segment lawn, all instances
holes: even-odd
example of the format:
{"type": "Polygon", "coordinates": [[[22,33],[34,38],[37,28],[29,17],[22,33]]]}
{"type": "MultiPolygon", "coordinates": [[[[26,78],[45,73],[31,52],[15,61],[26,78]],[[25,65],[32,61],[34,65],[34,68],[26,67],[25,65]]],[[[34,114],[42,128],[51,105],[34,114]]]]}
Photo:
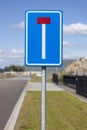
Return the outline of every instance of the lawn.
{"type": "MultiPolygon", "coordinates": [[[[42,77],[40,76],[35,75],[37,74],[32,74],[30,80],[28,81],[33,82],[41,82],[42,81],[42,77]]],[[[45,80],[48,82],[52,82],[52,76],[48,76],[50,77],[45,80]]]]}
{"type": "MultiPolygon", "coordinates": [[[[75,97],[69,94],[64,91],[60,91],[62,92],[47,92],[46,97],[47,97],[46,106],[46,130],[87,130],[87,103],[85,103],[81,101],[75,97]]],[[[21,111],[15,127],[15,130],[41,130],[41,92],[27,92],[23,105],[21,109],[21,111]]]]}

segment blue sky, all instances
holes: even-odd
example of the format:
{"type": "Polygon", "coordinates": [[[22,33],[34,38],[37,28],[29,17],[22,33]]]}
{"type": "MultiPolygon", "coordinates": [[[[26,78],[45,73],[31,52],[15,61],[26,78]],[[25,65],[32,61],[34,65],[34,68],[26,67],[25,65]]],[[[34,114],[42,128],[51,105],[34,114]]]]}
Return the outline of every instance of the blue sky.
{"type": "Polygon", "coordinates": [[[63,52],[64,58],[70,59],[71,58],[78,58],[83,57],[87,58],[87,15],[87,0],[72,0],[74,1],[66,0],[42,0],[2,0],[0,2],[0,67],[9,66],[7,65],[14,64],[18,64],[23,65],[24,63],[24,29],[25,15],[25,11],[28,10],[62,10],[63,12],[63,31],[64,29],[63,38],[63,44],[64,48],[63,52]]]}

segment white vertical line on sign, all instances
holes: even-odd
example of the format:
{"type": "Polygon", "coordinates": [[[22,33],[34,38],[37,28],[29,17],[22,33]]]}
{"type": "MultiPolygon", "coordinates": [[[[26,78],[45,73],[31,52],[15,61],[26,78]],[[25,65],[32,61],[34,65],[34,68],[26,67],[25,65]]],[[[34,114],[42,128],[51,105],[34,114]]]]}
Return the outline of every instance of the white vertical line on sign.
{"type": "Polygon", "coordinates": [[[46,24],[42,24],[42,59],[45,59],[46,57],[46,24]]]}

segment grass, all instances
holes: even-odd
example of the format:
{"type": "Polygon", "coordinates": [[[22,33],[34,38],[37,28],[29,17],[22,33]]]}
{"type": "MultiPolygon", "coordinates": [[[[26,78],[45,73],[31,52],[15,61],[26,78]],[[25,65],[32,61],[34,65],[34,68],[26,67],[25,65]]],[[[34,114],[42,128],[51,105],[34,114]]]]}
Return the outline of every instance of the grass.
{"type": "Polygon", "coordinates": [[[36,74],[32,74],[30,81],[31,82],[41,82],[41,76],[36,76],[36,74]]]}
{"type": "MultiPolygon", "coordinates": [[[[75,97],[63,91],[59,92],[47,92],[46,96],[47,94],[46,109],[47,107],[46,112],[46,130],[87,130],[87,104],[81,101],[75,97]]],[[[23,105],[21,109],[21,111],[15,127],[15,130],[41,130],[41,113],[41,92],[27,92],[23,105]]]]}
{"type": "MultiPolygon", "coordinates": [[[[32,74],[31,79],[28,81],[33,82],[41,82],[42,81],[42,77],[40,76],[36,76],[36,74],[32,74]]],[[[45,81],[49,82],[52,82],[51,78],[50,78],[45,81]]]]}

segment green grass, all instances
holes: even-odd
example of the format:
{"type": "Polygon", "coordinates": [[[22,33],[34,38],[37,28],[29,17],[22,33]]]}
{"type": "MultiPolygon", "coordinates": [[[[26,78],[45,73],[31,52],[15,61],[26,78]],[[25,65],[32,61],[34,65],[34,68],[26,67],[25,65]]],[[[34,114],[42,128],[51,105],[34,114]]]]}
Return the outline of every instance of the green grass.
{"type": "Polygon", "coordinates": [[[37,74],[32,74],[30,81],[31,82],[41,82],[41,77],[37,76],[35,75],[37,74]]]}
{"type": "MultiPolygon", "coordinates": [[[[46,110],[46,130],[87,130],[87,104],[83,102],[69,94],[63,91],[59,92],[47,92],[47,98],[46,105],[47,109],[46,110]]],[[[16,125],[15,130],[41,130],[41,92],[27,92],[22,108],[16,125]]]]}
{"type": "MultiPolygon", "coordinates": [[[[38,76],[35,75],[37,74],[32,74],[31,79],[28,81],[33,82],[41,82],[42,81],[42,77],[38,76]]],[[[45,80],[48,82],[52,82],[52,79],[50,78],[45,80]]]]}

